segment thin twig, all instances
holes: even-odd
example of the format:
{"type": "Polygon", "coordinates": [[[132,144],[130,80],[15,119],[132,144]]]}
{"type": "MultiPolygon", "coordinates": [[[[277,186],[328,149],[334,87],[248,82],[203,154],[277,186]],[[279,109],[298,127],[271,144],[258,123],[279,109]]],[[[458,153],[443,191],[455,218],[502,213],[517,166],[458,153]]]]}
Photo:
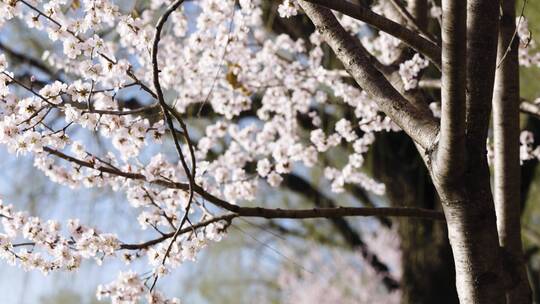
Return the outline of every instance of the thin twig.
{"type": "Polygon", "coordinates": [[[227,53],[227,49],[230,43],[230,36],[232,31],[235,12],[235,7],[234,9],[235,2],[233,2],[233,6],[232,11],[231,18],[228,31],[227,40],[219,63],[218,64],[218,68],[214,77],[212,84],[208,93],[205,99],[202,104],[199,108],[197,115],[199,118],[203,108],[210,98],[213,92],[218,77],[221,72],[222,65],[227,53]]]}
{"type": "Polygon", "coordinates": [[[433,36],[428,32],[422,29],[416,20],[403,5],[396,0],[389,0],[391,3],[402,17],[404,17],[416,31],[427,39],[434,44],[439,45],[439,44],[433,36]]]}
{"type": "Polygon", "coordinates": [[[498,63],[495,69],[499,69],[500,66],[504,61],[511,49],[515,39],[517,35],[518,30],[524,17],[524,11],[528,0],[523,0],[523,4],[521,8],[521,11],[519,19],[511,39],[506,49],[504,54],[498,63]]]}

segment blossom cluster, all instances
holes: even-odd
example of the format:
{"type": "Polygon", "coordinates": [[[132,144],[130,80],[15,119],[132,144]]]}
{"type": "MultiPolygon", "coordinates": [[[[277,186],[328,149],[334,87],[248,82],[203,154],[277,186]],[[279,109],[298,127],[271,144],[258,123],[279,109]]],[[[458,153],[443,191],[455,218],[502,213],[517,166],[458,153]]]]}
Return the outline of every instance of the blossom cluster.
{"type": "Polygon", "coordinates": [[[113,282],[105,285],[98,286],[97,295],[98,301],[109,297],[113,303],[123,304],[134,303],[139,303],[141,299],[146,299],[147,304],[179,304],[180,300],[177,298],[168,299],[158,292],[147,292],[147,288],[145,286],[144,281],[137,273],[130,271],[126,272],[120,272],[117,279],[113,282]]]}
{"type": "Polygon", "coordinates": [[[281,18],[288,18],[294,16],[298,14],[299,7],[295,0],[285,0],[279,5],[278,10],[278,12],[281,18]]]}
{"type": "MultiPolygon", "coordinates": [[[[522,130],[520,134],[519,140],[520,144],[520,148],[519,152],[520,162],[522,164],[527,161],[532,160],[540,160],[540,146],[535,146],[535,140],[534,135],[531,131],[527,130],[522,130]]],[[[488,162],[492,165],[494,158],[494,149],[492,140],[488,138],[487,147],[487,152],[488,162]]]]}
{"type": "Polygon", "coordinates": [[[540,53],[536,50],[538,46],[536,42],[533,38],[528,26],[528,21],[525,17],[521,16],[516,19],[516,32],[519,39],[519,44],[518,53],[520,65],[527,67],[535,66],[540,68],[540,53]]]}
{"type": "MultiPolygon", "coordinates": [[[[242,1],[238,12],[232,2],[204,1],[197,4],[202,12],[191,21],[197,25],[197,31],[187,34],[188,17],[181,9],[170,18],[175,30],[162,38],[159,59],[162,69],[160,79],[165,89],[176,90],[172,104],[181,115],[190,109],[210,106],[214,113],[223,116],[207,127],[206,134],[197,140],[196,159],[201,172],[197,178],[206,191],[232,201],[255,199],[260,178],[265,179],[274,187],[280,184],[282,174],[290,173],[298,162],[310,168],[317,163],[319,153],[327,151],[317,137],[306,138],[297,116],[307,116],[320,135],[320,108],[338,97],[356,113],[346,132],[342,130],[344,121],[335,123],[335,133],[329,135],[329,146],[340,146],[342,141],[350,143],[363,132],[398,131],[397,126],[379,112],[374,102],[362,91],[348,84],[338,72],[321,68],[322,53],[320,36],[315,32],[310,39],[314,47],[307,51],[302,40],[295,41],[284,35],[269,39],[258,28],[261,24],[261,12],[256,1],[242,1]],[[261,107],[256,110],[256,121],[238,124],[241,114],[252,107],[252,96],[261,96],[261,107]],[[263,169],[255,179],[245,168],[252,162],[260,162],[263,169]],[[322,84],[332,86],[332,92],[323,93],[319,89],[322,84]],[[290,60],[303,56],[309,59],[305,62],[290,60]],[[216,69],[224,71],[217,78],[216,69]],[[210,160],[216,151],[219,157],[210,160]]],[[[5,101],[0,107],[4,118],[0,122],[0,141],[17,154],[34,153],[36,165],[54,181],[74,187],[82,184],[88,187],[109,185],[120,188],[118,178],[104,174],[95,167],[113,167],[132,173],[140,172],[151,180],[146,173],[150,171],[140,159],[146,147],[161,143],[165,130],[163,120],[151,120],[143,116],[122,114],[122,101],[117,97],[134,86],[152,82],[151,64],[147,49],[153,36],[155,11],[147,10],[139,17],[123,15],[119,8],[107,1],[81,1],[81,14],[60,9],[66,1],[49,1],[38,12],[41,7],[15,2],[9,9],[17,13],[4,18],[20,17],[31,26],[47,33],[52,42],[61,42],[62,48],[47,51],[43,55],[49,65],[77,78],[71,82],[59,78],[21,96],[21,89],[11,89],[13,82],[6,64],[2,64],[1,95],[5,101]],[[77,126],[96,132],[110,143],[115,150],[103,157],[87,152],[81,141],[73,140],[68,132],[77,126]],[[81,168],[69,163],[62,165],[47,156],[49,150],[72,150],[71,156],[90,163],[92,167],[81,168]],[[119,35],[118,45],[95,34],[96,30],[112,27],[119,35]],[[64,115],[66,125],[60,128],[49,126],[48,119],[55,111],[64,115]],[[119,57],[124,53],[131,54],[126,58],[119,57]]],[[[366,149],[355,149],[350,167],[341,169],[329,167],[355,177],[341,180],[360,184],[377,193],[383,193],[378,183],[359,171],[366,149]]],[[[186,180],[178,165],[168,163],[172,180],[186,180]]],[[[282,4],[296,8],[296,2],[282,4]]],[[[157,0],[153,5],[158,8],[161,4],[157,0]]],[[[168,164],[164,158],[159,165],[168,164]]]]}
{"type": "Polygon", "coordinates": [[[410,90],[416,88],[418,85],[418,75],[422,69],[424,69],[429,65],[429,61],[425,59],[421,58],[420,54],[415,54],[411,59],[404,62],[400,64],[399,73],[403,82],[405,90],[410,90]]]}
{"type": "Polygon", "coordinates": [[[523,130],[520,135],[520,159],[522,163],[525,161],[535,159],[540,159],[540,146],[535,147],[533,146],[534,142],[534,135],[531,131],[523,130]]]}
{"type": "Polygon", "coordinates": [[[68,235],[64,236],[59,222],[51,220],[46,221],[22,211],[15,211],[12,205],[5,205],[0,200],[0,214],[3,231],[0,235],[0,257],[13,265],[17,265],[26,270],[36,269],[46,274],[54,270],[60,269],[72,271],[79,268],[83,259],[93,259],[100,263],[107,257],[113,256],[120,247],[120,242],[114,234],[101,233],[93,228],[82,225],[78,220],[69,220],[67,224],[68,235]]]}

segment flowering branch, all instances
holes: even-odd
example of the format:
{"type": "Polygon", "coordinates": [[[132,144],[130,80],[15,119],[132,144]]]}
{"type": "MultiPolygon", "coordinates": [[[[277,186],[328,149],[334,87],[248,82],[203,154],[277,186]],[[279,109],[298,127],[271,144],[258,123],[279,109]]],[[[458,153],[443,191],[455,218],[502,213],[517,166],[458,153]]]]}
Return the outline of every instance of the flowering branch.
{"type": "MultiPolygon", "coordinates": [[[[192,167],[191,168],[191,173],[185,159],[177,137],[171,115],[171,110],[165,101],[162,90],[159,77],[158,52],[161,30],[169,17],[185,0],[177,0],[171,4],[157,22],[151,54],[152,62],[153,81],[157,96],[160,105],[166,121],[172,134],[173,140],[184,170],[189,182],[189,196],[187,205],[185,209],[185,213],[180,224],[174,234],[173,234],[171,243],[167,249],[162,261],[162,265],[164,265],[172,247],[181,230],[188,219],[189,212],[194,198],[194,193],[196,169],[196,162],[193,148],[186,125],[180,116],[175,116],[182,129],[186,141],[188,145],[191,156],[192,167]]],[[[158,279],[158,275],[156,275],[150,289],[152,291],[158,279]]]]}
{"type": "MultiPolygon", "coordinates": [[[[38,15],[43,17],[54,24],[61,29],[63,28],[62,24],[58,21],[46,14],[38,8],[30,3],[24,0],[17,0],[25,5],[38,14],[38,15]]],[[[146,85],[140,80],[138,78],[131,70],[129,67],[127,71],[126,70],[127,75],[145,91],[151,95],[152,97],[157,98],[157,95],[146,85]]],[[[98,55],[105,59],[108,63],[113,64],[117,64],[117,62],[102,52],[98,52],[98,55]]],[[[84,40],[80,37],[73,31],[69,29],[65,29],[67,33],[71,35],[80,42],[84,42],[84,40]]]]}
{"type": "Polygon", "coordinates": [[[438,131],[438,124],[432,116],[428,109],[419,109],[411,105],[370,62],[368,57],[363,51],[358,41],[350,36],[343,28],[330,10],[306,1],[298,1],[304,10],[336,54],[359,85],[365,90],[375,97],[381,109],[422,147],[426,149],[431,149],[438,131]]]}
{"type": "MultiPolygon", "coordinates": [[[[445,220],[441,212],[431,210],[415,208],[366,208],[344,207],[338,207],[336,208],[318,208],[299,210],[252,208],[243,208],[239,209],[239,213],[230,213],[207,220],[179,230],[178,234],[183,234],[216,222],[224,221],[229,223],[238,217],[261,217],[269,219],[304,219],[327,218],[338,218],[346,216],[384,216],[413,217],[434,220],[445,220]]],[[[136,244],[121,244],[119,249],[132,250],[139,250],[144,249],[162,242],[173,237],[177,231],[165,234],[159,238],[142,243],[136,244]]]]}
{"type": "Polygon", "coordinates": [[[352,2],[341,0],[307,0],[303,2],[308,2],[319,5],[326,8],[334,10],[364,22],[399,39],[417,51],[428,57],[431,62],[440,69],[441,63],[441,49],[433,42],[417,34],[403,26],[391,20],[381,16],[360,5],[354,4],[352,2]]]}
{"type": "MultiPolygon", "coordinates": [[[[302,219],[317,218],[335,218],[349,216],[390,216],[419,218],[435,220],[444,220],[443,214],[439,211],[411,208],[368,208],[348,207],[318,208],[297,210],[281,209],[275,209],[256,207],[241,207],[225,201],[207,192],[196,184],[193,189],[195,193],[199,194],[202,198],[215,205],[243,217],[280,218],[302,219]]],[[[95,169],[101,172],[115,175],[131,179],[140,180],[170,188],[179,189],[189,192],[189,184],[178,183],[160,179],[148,181],[143,174],[125,172],[112,168],[98,165],[74,158],[56,150],[44,147],[44,151],[52,154],[81,166],[95,169]]]]}

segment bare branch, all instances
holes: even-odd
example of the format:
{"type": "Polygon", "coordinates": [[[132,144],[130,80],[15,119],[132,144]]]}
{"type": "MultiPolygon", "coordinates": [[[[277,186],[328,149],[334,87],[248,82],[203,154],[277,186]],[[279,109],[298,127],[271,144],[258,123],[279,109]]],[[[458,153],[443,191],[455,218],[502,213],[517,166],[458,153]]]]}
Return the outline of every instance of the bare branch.
{"type": "Polygon", "coordinates": [[[414,16],[411,15],[405,6],[397,0],[389,0],[391,3],[400,14],[409,24],[415,31],[419,33],[427,39],[432,43],[436,45],[437,45],[436,40],[431,34],[423,29],[417,21],[414,16]]]}
{"type": "Polygon", "coordinates": [[[384,217],[388,216],[395,217],[409,217],[436,220],[444,220],[444,217],[442,213],[438,211],[418,208],[392,208],[388,207],[372,208],[350,207],[319,208],[295,210],[279,209],[271,209],[255,207],[240,207],[237,213],[243,217],[257,217],[270,219],[273,218],[303,219],[324,218],[336,218],[350,216],[375,216],[384,217]]]}
{"type": "MultiPolygon", "coordinates": [[[[342,207],[336,208],[321,208],[294,210],[254,208],[242,208],[239,210],[247,210],[236,213],[230,213],[207,220],[179,230],[178,235],[189,232],[216,222],[223,221],[229,222],[238,217],[259,217],[271,219],[304,219],[327,218],[337,218],[345,216],[370,216],[374,215],[395,216],[400,216],[407,217],[411,215],[415,217],[433,220],[444,220],[442,213],[432,210],[412,208],[364,208],[342,207]]],[[[177,233],[175,232],[165,234],[159,238],[139,244],[122,244],[120,249],[133,250],[145,249],[149,247],[162,242],[173,237],[177,233]]]]}
{"type": "Polygon", "coordinates": [[[27,55],[16,51],[10,48],[4,44],[0,42],[0,50],[4,51],[7,55],[23,63],[26,63],[41,70],[46,73],[50,75],[54,75],[54,74],[51,69],[42,62],[31,57],[27,55]]]}
{"type": "Polygon", "coordinates": [[[427,89],[440,89],[441,87],[441,80],[439,79],[423,79],[419,81],[418,85],[420,88],[427,89]]]}
{"type": "Polygon", "coordinates": [[[467,102],[466,118],[467,124],[467,144],[470,150],[474,150],[474,157],[485,156],[485,145],[488,132],[491,108],[491,101],[495,72],[497,52],[497,35],[499,26],[498,22],[499,18],[499,3],[488,0],[474,0],[467,3],[467,68],[467,92],[466,96],[467,102]]]}
{"type": "Polygon", "coordinates": [[[531,115],[537,118],[540,118],[540,107],[537,105],[527,101],[522,100],[522,101],[519,106],[520,111],[523,113],[531,115]]]}

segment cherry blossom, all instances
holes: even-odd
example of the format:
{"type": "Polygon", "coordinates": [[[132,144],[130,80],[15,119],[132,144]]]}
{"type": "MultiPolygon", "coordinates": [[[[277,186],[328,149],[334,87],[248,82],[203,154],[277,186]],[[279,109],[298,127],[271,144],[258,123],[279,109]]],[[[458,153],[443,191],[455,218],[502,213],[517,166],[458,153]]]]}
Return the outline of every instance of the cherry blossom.
{"type": "MultiPolygon", "coordinates": [[[[157,233],[162,237],[135,244],[122,242],[114,233],[106,233],[72,220],[63,225],[14,210],[13,206],[0,204],[3,231],[0,235],[0,258],[27,270],[36,269],[46,273],[55,270],[76,270],[85,259],[100,263],[117,257],[128,263],[136,259],[144,260],[152,273],[147,279],[129,269],[120,273],[115,281],[98,287],[97,296],[115,303],[135,303],[143,298],[150,303],[180,303],[177,299],[169,300],[153,288],[157,280],[187,262],[196,261],[198,252],[223,238],[234,214],[224,214],[220,208],[227,205],[231,210],[255,202],[263,188],[278,188],[289,174],[313,169],[322,172],[331,192],[340,193],[349,185],[356,185],[379,197],[385,194],[385,185],[366,172],[364,165],[378,132],[400,132],[400,128],[380,110],[370,95],[352,82],[346,69],[324,66],[324,41],[320,33],[314,32],[305,40],[267,32],[260,0],[203,0],[189,3],[197,13],[188,13],[179,3],[164,28],[156,27],[171,1],[151,0],[138,15],[106,0],[80,0],[76,6],[65,0],[35,1],[2,0],[0,4],[0,27],[18,21],[47,42],[50,48],[38,55],[44,65],[29,68],[30,77],[12,65],[7,54],[0,54],[0,143],[17,156],[31,156],[35,167],[53,182],[73,188],[109,188],[125,194],[127,205],[137,211],[138,228],[157,233]],[[344,153],[346,162],[336,163],[319,161],[335,152],[344,153]],[[96,136],[108,152],[101,152],[87,139],[96,136]]],[[[359,21],[337,14],[347,31],[358,37],[363,48],[383,64],[395,66],[398,77],[395,85],[409,91],[417,88],[429,61],[417,52],[403,60],[403,42],[387,33],[376,31],[359,21]]],[[[524,18],[517,18],[521,65],[538,67],[540,59],[524,18]]],[[[534,148],[531,134],[524,132],[521,137],[521,160],[540,158],[539,148],[534,148]]],[[[303,13],[295,0],[283,0],[276,11],[283,18],[290,18],[303,13]]],[[[388,3],[382,1],[373,7],[374,12],[387,16],[388,3]]],[[[434,116],[439,116],[441,109],[437,100],[430,105],[434,116]]],[[[440,7],[431,6],[432,18],[440,18],[440,7]]]]}

